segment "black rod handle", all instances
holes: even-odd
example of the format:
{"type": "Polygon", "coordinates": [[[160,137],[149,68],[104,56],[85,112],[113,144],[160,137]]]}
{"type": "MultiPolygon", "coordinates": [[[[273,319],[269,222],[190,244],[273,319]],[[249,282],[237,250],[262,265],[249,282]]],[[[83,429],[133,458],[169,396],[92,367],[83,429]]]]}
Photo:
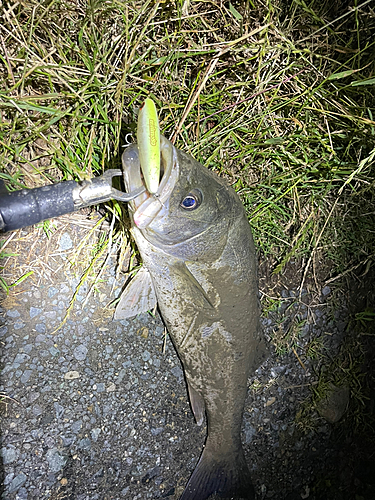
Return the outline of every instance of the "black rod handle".
{"type": "Polygon", "coordinates": [[[5,232],[29,226],[40,222],[44,220],[72,212],[79,208],[74,205],[73,192],[77,185],[76,181],[66,181],[59,183],[32,189],[25,189],[18,191],[3,193],[0,196],[0,231],[5,232]]]}
{"type": "Polygon", "coordinates": [[[32,189],[25,189],[8,193],[0,178],[0,232],[6,232],[36,224],[44,220],[73,212],[81,208],[105,202],[111,200],[117,200],[121,202],[128,202],[144,193],[146,189],[143,185],[130,193],[119,191],[112,186],[112,178],[123,174],[120,169],[108,169],[101,176],[79,182],[71,181],[66,181],[59,183],[32,189]]]}

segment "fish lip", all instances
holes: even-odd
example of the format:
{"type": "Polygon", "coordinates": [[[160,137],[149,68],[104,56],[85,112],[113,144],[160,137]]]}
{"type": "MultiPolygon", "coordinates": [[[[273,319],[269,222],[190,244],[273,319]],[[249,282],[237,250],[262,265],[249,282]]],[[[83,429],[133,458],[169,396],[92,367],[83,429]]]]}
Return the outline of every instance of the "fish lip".
{"type": "MultiPolygon", "coordinates": [[[[151,223],[161,210],[165,207],[178,179],[179,169],[177,158],[177,152],[174,146],[164,136],[160,136],[161,144],[161,166],[163,173],[158,189],[155,194],[151,194],[147,191],[143,193],[129,203],[129,208],[135,225],[140,229],[144,229],[151,223]]],[[[132,143],[124,152],[122,156],[122,160],[124,171],[124,181],[127,192],[132,192],[136,189],[145,186],[141,170],[139,158],[138,146],[132,143]]]]}

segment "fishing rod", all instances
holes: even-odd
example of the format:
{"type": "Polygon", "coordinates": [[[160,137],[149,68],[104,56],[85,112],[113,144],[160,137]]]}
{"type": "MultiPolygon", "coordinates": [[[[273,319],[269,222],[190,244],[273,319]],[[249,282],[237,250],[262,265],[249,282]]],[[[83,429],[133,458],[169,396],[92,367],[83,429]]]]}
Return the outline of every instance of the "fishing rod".
{"type": "Polygon", "coordinates": [[[145,187],[141,187],[130,193],[126,193],[114,188],[112,184],[113,177],[121,176],[123,172],[119,169],[108,169],[102,176],[83,181],[66,181],[32,189],[26,189],[10,192],[6,190],[4,182],[0,180],[0,232],[6,232],[36,224],[44,220],[56,217],[76,211],[82,208],[105,202],[112,199],[123,202],[128,202],[145,192],[145,187]]]}
{"type": "Polygon", "coordinates": [[[129,202],[147,190],[151,194],[156,193],[159,184],[160,170],[160,128],[155,103],[148,97],[141,107],[138,118],[137,139],[140,158],[140,166],[143,174],[145,187],[140,187],[130,193],[119,191],[112,186],[112,178],[123,175],[121,169],[109,169],[101,176],[88,180],[78,182],[72,181],[67,181],[32,189],[23,189],[18,191],[8,192],[2,180],[0,178],[0,232],[6,232],[36,224],[44,220],[73,212],[85,207],[105,202],[112,199],[123,202],[129,202]]]}

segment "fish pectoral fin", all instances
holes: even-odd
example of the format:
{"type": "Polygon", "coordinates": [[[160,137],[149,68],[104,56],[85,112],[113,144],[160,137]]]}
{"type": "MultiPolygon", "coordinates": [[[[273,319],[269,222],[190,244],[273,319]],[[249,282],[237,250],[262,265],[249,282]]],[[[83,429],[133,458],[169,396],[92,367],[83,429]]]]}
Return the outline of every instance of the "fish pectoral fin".
{"type": "Polygon", "coordinates": [[[190,402],[192,409],[197,425],[202,425],[204,419],[205,411],[205,405],[203,397],[191,386],[189,382],[187,382],[189,396],[190,402]]]}
{"type": "Polygon", "coordinates": [[[199,308],[204,310],[210,314],[211,316],[213,312],[216,312],[216,308],[212,303],[206,292],[188,268],[183,262],[173,264],[173,269],[176,276],[178,276],[181,281],[181,285],[185,288],[186,292],[186,296],[190,297],[194,297],[194,304],[199,308]]]}
{"type": "Polygon", "coordinates": [[[157,303],[155,291],[152,282],[150,273],[146,268],[142,267],[126,287],[122,293],[114,314],[114,320],[120,320],[136,316],[141,313],[154,309],[157,303]]]}

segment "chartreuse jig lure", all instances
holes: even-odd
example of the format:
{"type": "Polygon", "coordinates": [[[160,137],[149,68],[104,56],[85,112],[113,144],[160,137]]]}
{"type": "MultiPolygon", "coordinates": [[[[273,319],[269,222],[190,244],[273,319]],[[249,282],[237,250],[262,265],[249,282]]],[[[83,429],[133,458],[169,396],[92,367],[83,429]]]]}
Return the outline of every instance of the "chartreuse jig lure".
{"type": "Polygon", "coordinates": [[[138,117],[137,138],[140,163],[144,179],[145,185],[150,194],[155,194],[159,188],[160,171],[160,130],[156,107],[152,99],[147,98],[140,109],[138,117]]]}

